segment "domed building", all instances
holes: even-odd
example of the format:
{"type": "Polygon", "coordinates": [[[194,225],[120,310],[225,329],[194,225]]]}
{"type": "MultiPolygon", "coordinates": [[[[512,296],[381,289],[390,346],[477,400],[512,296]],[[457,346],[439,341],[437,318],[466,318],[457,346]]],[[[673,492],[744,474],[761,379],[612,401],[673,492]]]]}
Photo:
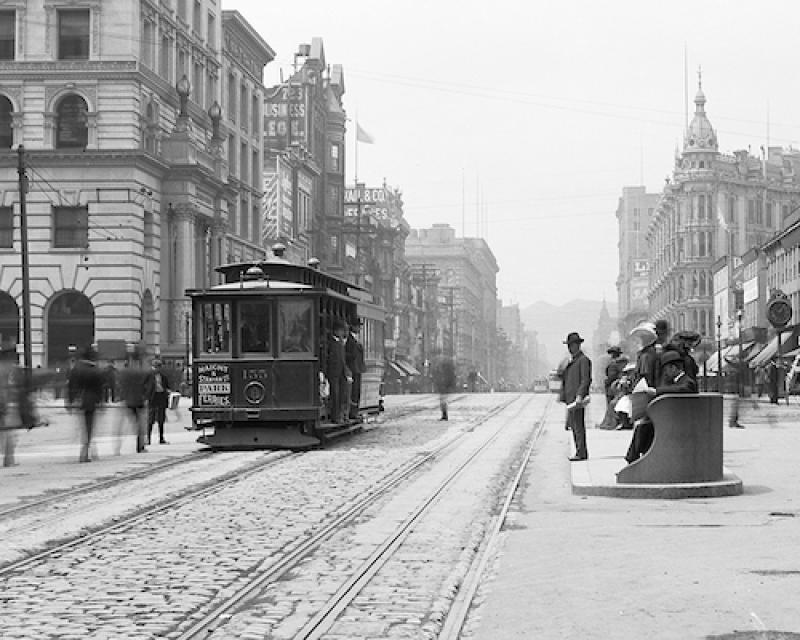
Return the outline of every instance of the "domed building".
{"type": "MultiPolygon", "coordinates": [[[[792,208],[791,201],[797,201],[800,183],[797,177],[800,166],[800,152],[773,147],[762,150],[762,158],[755,157],[746,149],[727,155],[720,152],[717,134],[705,110],[706,98],[700,81],[694,101],[695,113],[685,132],[682,152],[676,152],[674,169],[667,181],[646,232],[650,264],[648,301],[651,320],[666,319],[674,330],[686,329],[699,332],[710,346],[716,339],[717,321],[714,302],[714,266],[723,258],[735,267],[750,248],[762,245],[783,227],[784,218],[792,208]]],[[[728,337],[728,317],[721,319],[724,338],[728,337]]],[[[733,291],[738,283],[727,283],[726,290],[733,291]]]]}

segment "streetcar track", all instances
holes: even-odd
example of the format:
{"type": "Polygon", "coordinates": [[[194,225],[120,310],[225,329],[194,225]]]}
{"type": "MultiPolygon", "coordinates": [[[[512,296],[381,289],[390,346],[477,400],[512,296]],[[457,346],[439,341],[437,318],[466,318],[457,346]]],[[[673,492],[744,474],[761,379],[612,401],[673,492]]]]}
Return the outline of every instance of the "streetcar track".
{"type": "Polygon", "coordinates": [[[102,536],[123,530],[171,509],[179,507],[191,501],[219,491],[225,487],[287,460],[304,454],[301,452],[288,452],[270,452],[270,457],[243,468],[232,471],[204,482],[197,486],[189,487],[177,494],[123,516],[115,517],[111,523],[85,529],[78,534],[56,542],[49,548],[4,565],[0,566],[0,578],[25,568],[41,560],[63,553],[102,536]]]}
{"type": "Polygon", "coordinates": [[[438,640],[458,640],[471,611],[474,600],[486,571],[487,566],[500,538],[507,517],[535,447],[546,425],[548,415],[554,403],[553,398],[549,398],[536,430],[531,435],[512,481],[506,486],[506,495],[500,510],[492,519],[490,532],[474,556],[466,574],[463,578],[438,635],[438,640]]]}
{"type": "Polygon", "coordinates": [[[137,480],[182,464],[197,461],[214,454],[210,449],[204,449],[179,457],[148,465],[144,468],[105,479],[88,483],[72,489],[59,490],[42,498],[37,498],[19,505],[0,510],[0,521],[16,517],[23,513],[47,506],[67,499],[120,485],[130,481],[137,480]]]}
{"type": "MultiPolygon", "coordinates": [[[[324,542],[332,537],[359,515],[387,494],[392,489],[410,477],[419,469],[452,447],[478,426],[486,422],[520,399],[522,395],[517,395],[509,400],[497,405],[482,415],[471,424],[466,425],[462,431],[433,450],[425,452],[396,470],[364,494],[354,499],[345,511],[299,543],[295,548],[267,567],[232,594],[201,617],[197,614],[188,616],[187,620],[199,618],[192,626],[175,636],[176,640],[188,640],[207,636],[231,617],[231,611],[243,606],[267,584],[276,580],[294,568],[324,542]]],[[[489,439],[493,440],[500,434],[501,429],[489,439]]]]}
{"type": "MultiPolygon", "coordinates": [[[[427,495],[407,518],[401,523],[351,576],[314,617],[295,635],[295,640],[319,640],[329,631],[343,611],[362,591],[381,568],[395,553],[402,545],[405,540],[413,531],[415,526],[437,502],[439,498],[472,464],[480,455],[503,434],[506,427],[514,422],[510,420],[494,432],[462,461],[436,488],[427,495]]],[[[528,406],[526,402],[519,410],[517,415],[528,406]]]]}

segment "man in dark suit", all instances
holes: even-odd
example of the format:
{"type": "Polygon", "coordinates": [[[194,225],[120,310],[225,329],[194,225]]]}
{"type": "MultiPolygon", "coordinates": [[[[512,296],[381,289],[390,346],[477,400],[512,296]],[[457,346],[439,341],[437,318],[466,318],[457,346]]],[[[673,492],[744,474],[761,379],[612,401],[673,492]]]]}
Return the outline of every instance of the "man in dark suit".
{"type": "Polygon", "coordinates": [[[346,422],[347,412],[345,405],[349,397],[347,386],[351,375],[346,362],[345,347],[347,326],[342,320],[336,319],[333,323],[328,345],[328,351],[326,363],[326,375],[330,386],[329,405],[329,421],[337,424],[346,422]]]}
{"type": "Polygon", "coordinates": [[[345,356],[346,364],[350,371],[352,379],[352,383],[350,397],[349,418],[355,420],[359,419],[359,410],[361,391],[361,382],[362,374],[366,371],[366,367],[363,344],[360,342],[359,335],[362,323],[360,319],[355,319],[350,326],[350,332],[345,345],[345,356]]]}
{"type": "Polygon", "coordinates": [[[582,339],[578,333],[573,332],[568,334],[565,341],[571,357],[562,374],[562,386],[560,400],[567,405],[567,426],[573,433],[576,451],[574,456],[569,459],[572,461],[579,461],[588,459],[585,429],[585,407],[588,402],[591,383],[591,361],[581,350],[582,339]]]}
{"type": "Polygon", "coordinates": [[[158,423],[160,444],[168,444],[164,437],[164,426],[171,387],[168,377],[162,370],[162,364],[160,359],[153,359],[152,370],[145,379],[145,396],[148,401],[148,429],[147,444],[151,444],[153,424],[158,423]]]}

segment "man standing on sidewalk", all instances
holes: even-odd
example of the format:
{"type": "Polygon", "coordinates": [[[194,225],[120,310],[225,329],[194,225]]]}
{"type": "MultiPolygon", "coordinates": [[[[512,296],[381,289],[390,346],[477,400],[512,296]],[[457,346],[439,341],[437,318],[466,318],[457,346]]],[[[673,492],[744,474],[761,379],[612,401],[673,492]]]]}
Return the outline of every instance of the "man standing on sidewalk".
{"type": "Polygon", "coordinates": [[[591,382],[591,360],[580,350],[583,340],[577,332],[570,332],[565,341],[571,357],[562,375],[563,380],[560,400],[567,404],[567,424],[573,435],[576,451],[574,456],[570,457],[570,461],[579,461],[588,459],[585,429],[585,408],[589,401],[589,393],[591,382]]]}
{"type": "Polygon", "coordinates": [[[171,389],[169,380],[162,370],[161,359],[155,358],[152,364],[152,369],[145,381],[145,396],[148,402],[148,428],[147,445],[151,444],[153,425],[157,422],[159,433],[159,444],[168,444],[164,436],[164,425],[166,418],[166,410],[168,406],[169,393],[171,389]]]}

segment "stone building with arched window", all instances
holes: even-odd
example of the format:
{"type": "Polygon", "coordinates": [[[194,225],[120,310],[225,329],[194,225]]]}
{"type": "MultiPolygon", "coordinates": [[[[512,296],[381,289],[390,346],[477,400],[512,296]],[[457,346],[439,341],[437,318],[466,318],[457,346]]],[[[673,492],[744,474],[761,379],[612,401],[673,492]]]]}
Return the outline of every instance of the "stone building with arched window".
{"type": "Polygon", "coordinates": [[[187,289],[218,282],[214,268],[231,256],[253,260],[267,253],[259,244],[258,216],[261,193],[263,69],[275,54],[237,11],[223,11],[219,1],[97,0],[9,0],[0,7],[0,289],[0,330],[4,348],[21,343],[22,291],[18,147],[24,144],[33,365],[61,366],[71,354],[93,344],[109,346],[109,357],[123,357],[134,344],[176,367],[183,368],[189,334],[187,289]],[[236,104],[223,104],[223,67],[236,83],[236,104]],[[253,220],[247,231],[231,218],[253,220]],[[235,56],[225,55],[226,45],[236,44],[235,56]],[[236,165],[229,164],[230,148],[236,151],[236,165]]]}

